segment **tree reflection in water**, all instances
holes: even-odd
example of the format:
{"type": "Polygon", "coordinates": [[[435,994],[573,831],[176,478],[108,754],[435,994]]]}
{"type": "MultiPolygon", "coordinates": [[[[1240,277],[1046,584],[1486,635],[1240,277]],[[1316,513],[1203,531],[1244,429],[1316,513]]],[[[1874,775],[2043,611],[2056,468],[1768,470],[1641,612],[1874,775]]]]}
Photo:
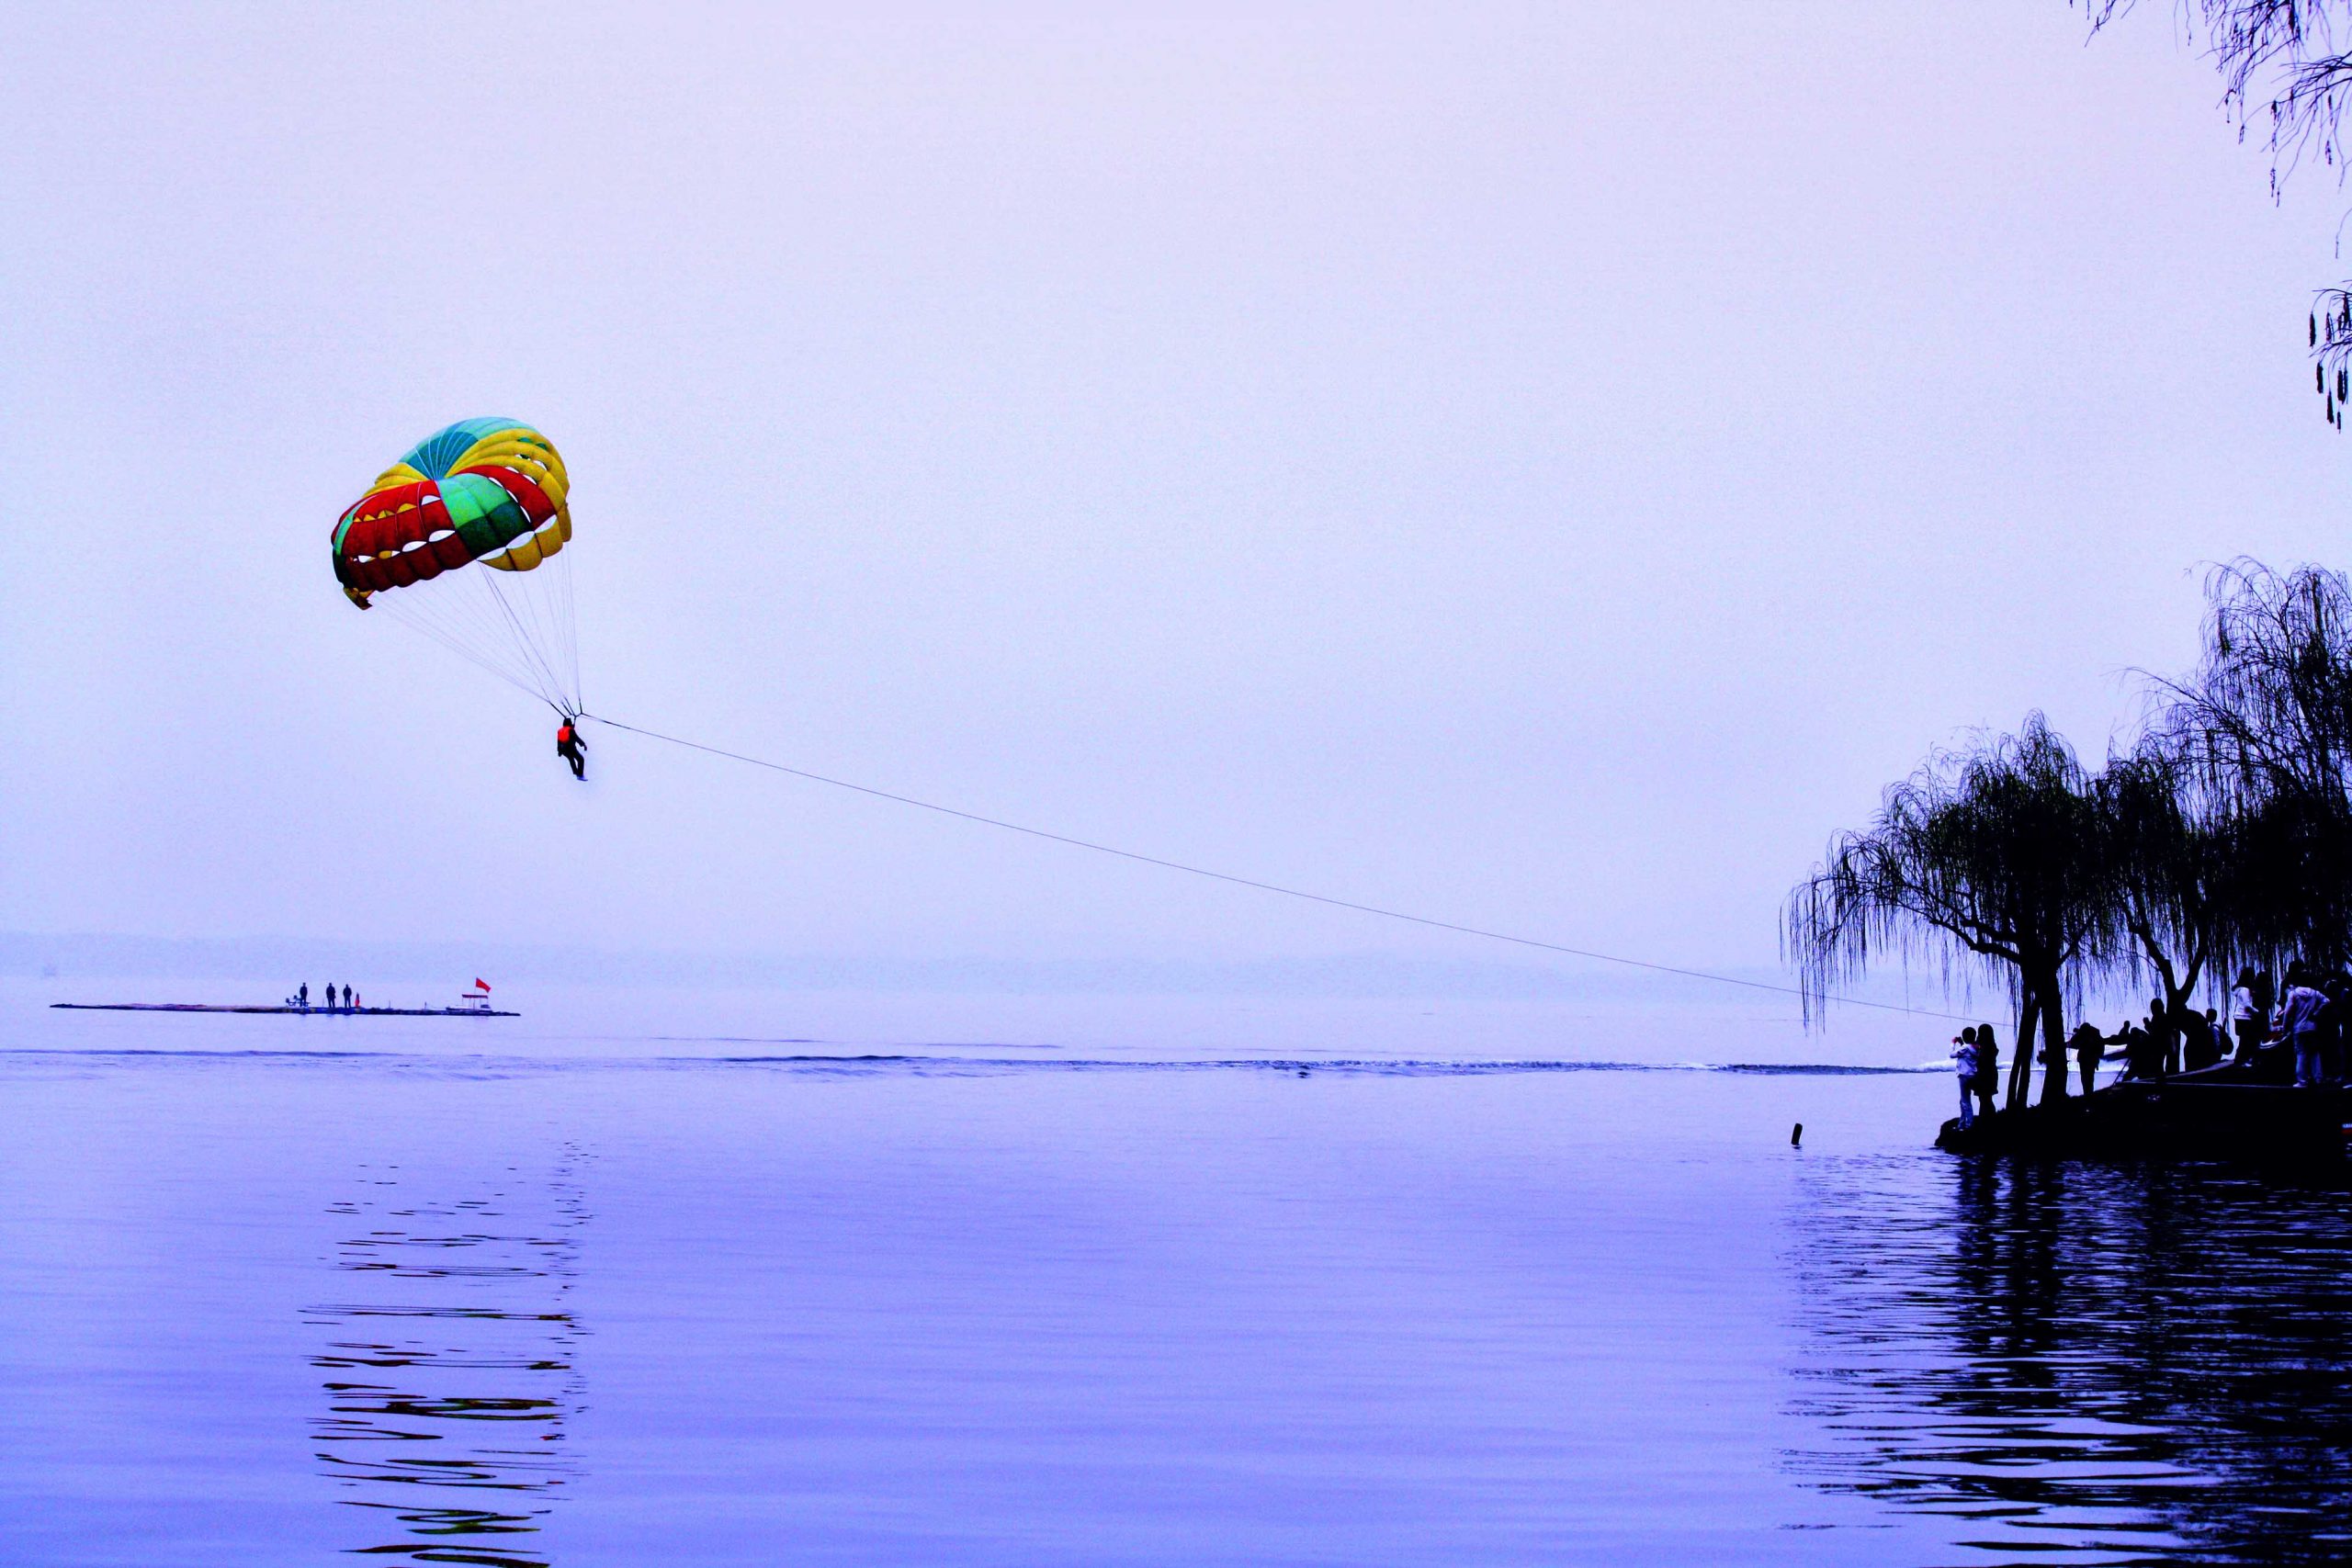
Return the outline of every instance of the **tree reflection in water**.
{"type": "Polygon", "coordinates": [[[1826,1435],[1820,1447],[1789,1456],[1797,1472],[1822,1486],[1951,1517],[1961,1560],[2104,1563],[2241,1561],[2331,1563],[2352,1556],[2352,1213],[2338,1187],[2208,1168],[1948,1161],[1939,1156],[1809,1166],[1794,1230],[1804,1337],[1797,1412],[1826,1435]]]}
{"type": "Polygon", "coordinates": [[[562,1442],[581,1390],[573,1354],[580,1329],[569,1307],[583,1214],[568,1153],[553,1179],[539,1189],[510,1171],[498,1190],[443,1203],[418,1200],[395,1169],[365,1173],[365,1195],[331,1208],[348,1226],[333,1259],[347,1288],[335,1302],[307,1309],[305,1320],[334,1336],[311,1363],[324,1373],[329,1413],[311,1423],[322,1470],[344,1493],[336,1500],[379,1522],[352,1552],[400,1561],[498,1568],[545,1568],[549,1560],[535,1541],[560,1488],[576,1472],[562,1442]],[[385,1527],[396,1524],[404,1533],[387,1541],[385,1527]]]}

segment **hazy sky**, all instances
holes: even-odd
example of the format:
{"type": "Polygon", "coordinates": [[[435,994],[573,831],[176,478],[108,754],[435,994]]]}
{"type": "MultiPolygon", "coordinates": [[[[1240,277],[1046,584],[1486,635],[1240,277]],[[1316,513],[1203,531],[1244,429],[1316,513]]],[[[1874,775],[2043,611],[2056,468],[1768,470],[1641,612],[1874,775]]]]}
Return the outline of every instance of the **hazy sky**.
{"type": "Polygon", "coordinates": [[[545,711],[335,592],[324,547],[334,515],[413,441],[450,419],[507,413],[548,431],[571,464],[587,700],[615,717],[1162,855],[1678,964],[1771,964],[1786,887],[1929,746],[2039,706],[2094,755],[2132,711],[2130,666],[2178,667],[2192,650],[2202,563],[2234,554],[2343,561],[2346,441],[2323,425],[2301,339],[2346,198],[2324,172],[2270,205],[2260,151],[2234,144],[2210,74],[2154,6],[2096,43],[2061,0],[1674,6],[955,9],[841,17],[845,7],[160,6],[107,22],[64,5],[0,8],[0,928],[998,957],[1481,955],[1483,948],[1006,838],[602,733],[584,789],[554,760],[545,711]]]}

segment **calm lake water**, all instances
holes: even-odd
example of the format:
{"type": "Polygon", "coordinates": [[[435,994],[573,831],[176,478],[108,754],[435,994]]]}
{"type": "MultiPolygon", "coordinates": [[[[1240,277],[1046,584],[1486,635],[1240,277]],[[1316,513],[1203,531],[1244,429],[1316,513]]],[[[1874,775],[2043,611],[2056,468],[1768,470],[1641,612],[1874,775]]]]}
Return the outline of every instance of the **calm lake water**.
{"type": "MultiPolygon", "coordinates": [[[[1380,1010],[1297,1007],[1249,1031],[1146,1001],[1096,1001],[1058,1049],[1031,1024],[910,1040],[842,1032],[839,1005],[739,998],[720,1040],[578,1003],[569,1022],[232,1020],[50,1014],[17,988],[0,1070],[0,1561],[50,1565],[393,1562],[485,1564],[2113,1562],[2338,1560],[2352,1497],[2352,1223],[2343,1193],[2213,1171],[1973,1165],[1925,1147],[1951,1095],[1943,1074],[1788,1071],[1799,1060],[1901,1068],[1941,1049],[1932,1030],[1858,1050],[1731,1017],[1479,1015],[1384,1028],[1380,1010]]],[[[859,1027],[910,1021],[876,1002],[859,1027]]]]}

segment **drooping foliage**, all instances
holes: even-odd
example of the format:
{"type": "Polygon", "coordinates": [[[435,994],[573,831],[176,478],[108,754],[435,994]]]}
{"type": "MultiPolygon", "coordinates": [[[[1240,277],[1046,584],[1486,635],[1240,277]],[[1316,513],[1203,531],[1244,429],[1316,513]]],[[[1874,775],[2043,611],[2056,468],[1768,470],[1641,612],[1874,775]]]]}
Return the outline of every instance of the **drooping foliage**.
{"type": "Polygon", "coordinates": [[[2139,738],[2092,775],[2037,714],[2016,734],[1932,755],[1918,772],[1890,789],[1871,828],[1840,835],[1786,906],[1784,949],[1798,969],[1812,1019],[1831,992],[1882,961],[1935,957],[1945,976],[1996,978],[2018,1006],[2021,1033],[2039,1023],[2046,1043],[2063,1007],[2078,1007],[2087,992],[2154,977],[2169,1010],[2223,986],[2245,964],[2278,971],[2296,958],[2336,967],[2352,957],[2352,579],[2315,566],[2281,572],[2244,558],[2217,569],[2207,581],[2208,612],[2198,665],[2179,679],[2151,680],[2148,719],[2139,738]]]}
{"type": "Polygon", "coordinates": [[[2098,808],[2089,781],[2070,746],[2033,713],[2018,733],[1935,754],[1910,777],[1888,788],[1873,826],[1837,836],[1822,865],[1796,889],[1788,907],[1785,944],[1816,1007],[1832,987],[1861,977],[1875,959],[1937,956],[1948,973],[1973,970],[2015,990],[2022,954],[2075,957],[2098,922],[2103,874],[2088,850],[2098,808]]]}
{"type": "MultiPolygon", "coordinates": [[[[2352,85],[2352,60],[2344,46],[2352,44],[2352,5],[2346,0],[2167,0],[2165,7],[2188,25],[2191,36],[2200,41],[2223,82],[2222,107],[2243,137],[2259,129],[2272,158],[2274,192],[2287,174],[2313,157],[2328,167],[2342,167],[2346,153],[2339,123],[2352,85]]],[[[2083,0],[2095,31],[2140,8],[2139,0],[2083,0]]]]}
{"type": "Polygon", "coordinates": [[[2151,741],[2178,761],[2181,790],[2228,840],[2232,870],[2223,910],[2230,957],[2268,962],[2294,953],[2330,964],[2341,961],[2352,916],[2352,583],[2341,573],[2309,566],[2283,574],[2248,559],[2218,568],[2208,584],[2210,612],[2199,668],[2185,679],[2157,682],[2151,741]]]}
{"type": "Polygon", "coordinates": [[[2233,822],[2206,810],[2190,768],[2162,736],[2149,736],[2128,754],[2115,756],[2093,781],[2098,852],[2107,866],[2113,902],[2108,922],[2128,940],[2098,955],[2141,977],[2153,974],[2169,1009],[2186,1006],[2211,965],[2225,964],[2246,949],[2235,926],[2237,852],[2233,822]]]}
{"type": "MultiPolygon", "coordinates": [[[[2342,118],[2352,99],[2352,0],[2166,0],[2161,7],[2181,21],[2209,56],[2223,83],[2222,107],[2242,140],[2259,133],[2270,155],[2270,186],[2275,199],[2287,175],[2313,161],[2335,173],[2340,185],[2348,169],[2342,118]]],[[[2309,344],[2316,361],[2314,379],[2328,423],[2341,430],[2352,381],[2352,284],[2320,290],[2309,324],[2309,344]]],[[[2141,7],[2138,0],[2080,0],[2095,32],[2141,7]]]]}
{"type": "Polygon", "coordinates": [[[2098,796],[2073,749],[2036,713],[2016,733],[1933,755],[1913,776],[1891,787],[1871,829],[1839,834],[1814,874],[1795,889],[1785,912],[1784,950],[1795,962],[1811,1018],[1836,986],[1862,976],[1875,958],[1936,956],[1948,977],[1957,969],[1998,981],[2018,1007],[2020,1056],[2038,1022],[2048,1050],[2063,1036],[2063,1015],[2075,961],[2087,952],[2104,956],[2115,947],[2113,871],[2101,848],[2098,796]]]}

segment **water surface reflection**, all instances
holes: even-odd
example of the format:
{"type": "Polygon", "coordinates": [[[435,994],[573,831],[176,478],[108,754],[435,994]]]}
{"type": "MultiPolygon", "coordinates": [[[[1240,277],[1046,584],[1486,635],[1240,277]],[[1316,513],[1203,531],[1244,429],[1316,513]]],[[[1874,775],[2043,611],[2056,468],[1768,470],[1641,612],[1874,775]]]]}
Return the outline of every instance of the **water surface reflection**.
{"type": "Polygon", "coordinates": [[[1790,1457],[1797,1472],[1822,1486],[1952,1518],[1957,1560],[2098,1563],[2242,1561],[2335,1562],[2352,1554],[2352,1214],[2343,1190],[2214,1168],[2024,1164],[1902,1156],[1809,1166],[1794,1230],[1804,1342],[1799,1407],[1824,1440],[1790,1457]]]}
{"type": "Polygon", "coordinates": [[[358,1195],[331,1207],[345,1227],[332,1261],[343,1282],[335,1301],[305,1309],[305,1320],[333,1336],[310,1363],[323,1373],[328,1413],[311,1421],[319,1462],[341,1493],[336,1500],[371,1522],[354,1553],[422,1563],[470,1564],[484,1568],[546,1568],[550,1561],[537,1537],[561,1487],[577,1473],[564,1439],[581,1393],[574,1353],[581,1328],[569,1307],[583,1213],[569,1155],[551,1180],[537,1184],[511,1170],[491,1190],[441,1201],[421,1196],[396,1168],[364,1170],[358,1195]]]}

